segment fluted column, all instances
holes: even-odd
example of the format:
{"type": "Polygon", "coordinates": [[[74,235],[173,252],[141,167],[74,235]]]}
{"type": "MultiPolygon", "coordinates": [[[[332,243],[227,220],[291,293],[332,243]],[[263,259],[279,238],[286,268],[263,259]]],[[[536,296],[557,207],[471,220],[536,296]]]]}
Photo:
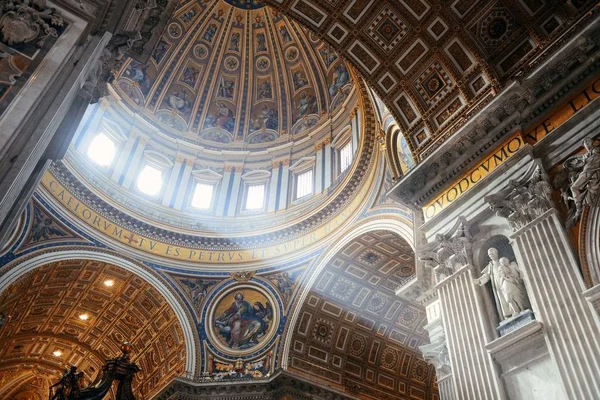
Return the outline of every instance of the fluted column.
{"type": "Polygon", "coordinates": [[[587,400],[600,398],[600,330],[597,316],[583,295],[584,283],[579,270],[577,260],[564,229],[554,208],[550,209],[517,231],[512,235],[514,250],[528,285],[528,293],[537,319],[544,324],[547,345],[562,378],[569,399],[587,400]]]}
{"type": "Polygon", "coordinates": [[[425,360],[432,364],[436,369],[436,376],[441,400],[459,400],[456,393],[452,371],[450,364],[447,339],[442,319],[441,304],[439,299],[426,306],[427,318],[428,323],[424,328],[428,331],[430,343],[420,346],[421,351],[425,360]]]}
{"type": "MultiPolygon", "coordinates": [[[[456,390],[456,398],[462,400],[497,400],[506,398],[502,385],[492,358],[485,349],[485,344],[489,342],[491,338],[485,323],[486,317],[479,294],[479,289],[474,282],[477,274],[472,265],[465,265],[450,276],[442,280],[436,287],[441,304],[443,323],[446,328],[447,344],[450,356],[450,362],[456,390]]],[[[451,383],[445,383],[446,389],[452,394],[451,383]]]]}

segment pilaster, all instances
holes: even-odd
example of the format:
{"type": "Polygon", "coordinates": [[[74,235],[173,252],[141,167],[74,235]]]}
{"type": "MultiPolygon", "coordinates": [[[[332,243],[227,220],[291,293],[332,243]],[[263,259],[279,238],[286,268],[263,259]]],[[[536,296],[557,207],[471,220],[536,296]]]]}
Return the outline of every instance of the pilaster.
{"type": "MultiPolygon", "coordinates": [[[[186,189],[188,186],[194,164],[194,160],[186,158],[181,167],[183,170],[181,181],[179,185],[179,188],[175,188],[175,192],[173,194],[174,205],[174,209],[179,210],[183,209],[183,204],[185,199],[186,189]]],[[[171,173],[171,177],[174,177],[175,180],[179,174],[171,173]]]]}
{"type": "Polygon", "coordinates": [[[584,283],[578,268],[577,260],[568,240],[567,234],[560,221],[556,210],[552,208],[513,234],[515,253],[527,279],[530,298],[537,318],[545,327],[547,345],[562,378],[569,399],[585,399],[600,398],[600,330],[597,316],[584,296],[584,283]]]}
{"type": "MultiPolygon", "coordinates": [[[[180,175],[182,169],[186,163],[186,158],[179,155],[176,158],[174,165],[165,189],[162,201],[162,205],[169,207],[172,201],[176,199],[178,194],[175,190],[176,190],[176,185],[180,175]]],[[[178,192],[183,190],[185,192],[187,186],[179,185],[178,192]]]]}
{"type": "Polygon", "coordinates": [[[600,327],[597,314],[584,296],[585,288],[576,257],[552,200],[552,188],[540,163],[536,161],[522,180],[510,182],[507,188],[485,199],[498,216],[505,218],[513,232],[511,236],[516,257],[522,272],[536,320],[543,323],[547,347],[565,387],[567,398],[580,400],[600,398],[600,327]]]}
{"type": "Polygon", "coordinates": [[[282,175],[281,184],[279,188],[279,199],[278,210],[282,210],[287,208],[287,202],[289,190],[288,186],[289,184],[289,177],[290,173],[289,169],[290,165],[290,160],[284,160],[282,163],[282,175]]]}
{"type": "Polygon", "coordinates": [[[216,205],[216,216],[222,217],[226,214],[227,210],[227,200],[228,192],[230,188],[234,173],[234,168],[229,165],[225,165],[224,171],[224,175],[222,183],[220,187],[216,205]]]}
{"type": "Polygon", "coordinates": [[[269,185],[270,186],[269,191],[269,195],[267,207],[267,212],[272,212],[276,211],[277,207],[277,196],[278,194],[277,189],[280,182],[280,175],[281,161],[273,161],[272,164],[271,177],[269,185]]]}
{"type": "Polygon", "coordinates": [[[141,136],[137,142],[136,142],[130,162],[126,163],[124,167],[125,175],[123,179],[122,186],[130,188],[135,178],[139,172],[139,165],[141,160],[143,156],[143,151],[145,150],[147,139],[141,136]]]}

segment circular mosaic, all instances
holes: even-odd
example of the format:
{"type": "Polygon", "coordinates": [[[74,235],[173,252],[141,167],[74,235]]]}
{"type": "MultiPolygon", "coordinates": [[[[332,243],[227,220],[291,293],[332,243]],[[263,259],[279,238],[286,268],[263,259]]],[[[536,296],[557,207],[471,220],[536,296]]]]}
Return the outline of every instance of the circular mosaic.
{"type": "Polygon", "coordinates": [[[259,57],[256,61],[256,68],[261,71],[263,71],[267,70],[270,66],[270,60],[268,57],[262,56],[263,57],[259,57]]]}
{"type": "Polygon", "coordinates": [[[174,39],[179,39],[182,35],[183,31],[181,25],[175,22],[172,22],[168,27],[167,31],[170,37],[174,39]]]}
{"type": "Polygon", "coordinates": [[[272,295],[261,287],[250,284],[240,284],[223,291],[212,303],[208,310],[207,323],[209,336],[213,344],[224,353],[234,356],[241,356],[249,354],[258,350],[268,343],[275,333],[280,320],[279,309],[272,295]]]}
{"type": "Polygon", "coordinates": [[[225,69],[230,70],[228,71],[233,71],[237,70],[239,66],[239,62],[237,58],[233,56],[229,56],[225,58],[224,63],[225,69]]]}
{"type": "Polygon", "coordinates": [[[291,47],[287,49],[285,53],[285,57],[287,61],[292,62],[298,59],[298,57],[299,53],[297,48],[295,47],[291,47]]]}
{"type": "Polygon", "coordinates": [[[199,59],[203,59],[207,57],[208,53],[208,50],[206,46],[202,44],[197,44],[193,49],[193,55],[199,59]]]}

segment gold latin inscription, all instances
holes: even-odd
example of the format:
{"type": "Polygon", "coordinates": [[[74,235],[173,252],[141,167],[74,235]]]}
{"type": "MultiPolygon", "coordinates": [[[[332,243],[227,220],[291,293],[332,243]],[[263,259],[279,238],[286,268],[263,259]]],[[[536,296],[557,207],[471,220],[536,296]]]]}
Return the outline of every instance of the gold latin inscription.
{"type": "Polygon", "coordinates": [[[425,219],[429,220],[437,215],[444,209],[453,203],[465,193],[473,187],[481,180],[501,165],[518,151],[526,145],[522,138],[520,132],[518,132],[479,164],[468,172],[459,180],[452,185],[433,201],[423,208],[425,219]]]}

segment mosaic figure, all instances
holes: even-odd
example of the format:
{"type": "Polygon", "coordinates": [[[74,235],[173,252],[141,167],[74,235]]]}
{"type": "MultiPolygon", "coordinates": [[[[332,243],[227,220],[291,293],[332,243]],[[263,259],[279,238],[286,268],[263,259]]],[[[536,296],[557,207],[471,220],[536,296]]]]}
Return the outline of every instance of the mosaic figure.
{"type": "Polygon", "coordinates": [[[296,107],[296,113],[297,119],[301,118],[308,115],[317,113],[317,102],[315,96],[309,95],[304,91],[301,95],[296,107]]]}
{"type": "Polygon", "coordinates": [[[148,66],[137,61],[132,61],[125,72],[125,76],[130,79],[137,83],[137,84],[144,95],[147,95],[152,85],[152,80],[148,77],[147,72],[148,66]]]}
{"type": "Polygon", "coordinates": [[[299,71],[295,71],[292,76],[295,91],[296,90],[298,90],[308,84],[308,81],[304,72],[304,71],[300,70],[299,71]]]}
{"type": "Polygon", "coordinates": [[[207,115],[205,123],[205,127],[217,127],[232,132],[235,124],[235,120],[233,112],[225,103],[221,102],[216,102],[216,111],[207,115]]]}
{"type": "Polygon", "coordinates": [[[229,99],[234,99],[235,83],[233,80],[228,79],[224,77],[221,77],[219,84],[218,91],[218,97],[229,99]]]}
{"type": "Polygon", "coordinates": [[[190,9],[182,15],[181,19],[185,22],[189,22],[196,16],[196,12],[194,9],[190,9]]]}
{"type": "Polygon", "coordinates": [[[261,337],[265,335],[273,318],[273,311],[271,306],[267,301],[265,305],[258,301],[252,306],[250,302],[246,301],[242,292],[236,292],[234,296],[234,302],[226,310],[216,317],[214,322],[218,332],[226,341],[228,346],[232,349],[244,349],[253,347],[258,344],[261,337]]]}
{"type": "Polygon", "coordinates": [[[270,108],[266,105],[263,105],[261,110],[257,117],[252,121],[253,128],[254,130],[263,129],[270,129],[274,130],[278,129],[278,114],[277,110],[270,108]]]}
{"type": "Polygon", "coordinates": [[[186,115],[189,115],[191,111],[192,105],[188,98],[188,93],[184,90],[177,90],[167,96],[166,101],[169,107],[177,110],[186,115]]]}
{"type": "Polygon", "coordinates": [[[321,49],[319,52],[327,68],[333,64],[338,58],[337,54],[333,52],[331,52],[327,49],[321,49]]]}
{"type": "Polygon", "coordinates": [[[207,41],[208,42],[212,42],[213,39],[217,31],[217,25],[211,23],[203,35],[203,39],[207,41]]]}
{"type": "Polygon", "coordinates": [[[232,34],[230,42],[229,50],[232,51],[239,52],[240,33],[238,32],[236,32],[232,34]]]}
{"type": "Polygon", "coordinates": [[[54,237],[62,237],[66,234],[56,227],[52,219],[43,214],[42,211],[35,207],[34,218],[34,222],[32,228],[31,235],[31,239],[33,242],[37,242],[43,239],[48,240],[54,237]]]}
{"type": "Polygon", "coordinates": [[[186,83],[187,84],[193,88],[195,87],[199,73],[198,69],[194,67],[190,66],[186,66],[183,72],[182,82],[186,83]]]}
{"type": "Polygon", "coordinates": [[[272,99],[272,88],[270,80],[265,80],[260,83],[257,89],[257,100],[270,99],[272,99]]]}
{"type": "Polygon", "coordinates": [[[266,37],[264,33],[258,33],[256,37],[257,39],[257,51],[259,52],[263,51],[267,51],[266,41],[266,37]]]}
{"type": "Polygon", "coordinates": [[[200,309],[202,302],[206,296],[211,287],[215,285],[216,282],[210,281],[206,281],[199,279],[193,281],[191,280],[185,279],[180,281],[189,289],[189,293],[192,299],[192,301],[197,310],[201,310],[200,309]]]}
{"type": "Polygon", "coordinates": [[[160,64],[160,63],[166,54],[168,50],[168,44],[164,41],[161,40],[157,45],[152,55],[152,57],[156,64],[160,64]]]}
{"type": "Polygon", "coordinates": [[[284,42],[284,43],[288,43],[292,41],[292,39],[290,34],[285,25],[282,25],[279,30],[284,42]]]}
{"type": "Polygon", "coordinates": [[[329,90],[330,96],[334,97],[343,86],[347,84],[350,80],[350,76],[348,71],[346,67],[342,62],[337,67],[333,75],[333,83],[329,86],[329,90]]]}

